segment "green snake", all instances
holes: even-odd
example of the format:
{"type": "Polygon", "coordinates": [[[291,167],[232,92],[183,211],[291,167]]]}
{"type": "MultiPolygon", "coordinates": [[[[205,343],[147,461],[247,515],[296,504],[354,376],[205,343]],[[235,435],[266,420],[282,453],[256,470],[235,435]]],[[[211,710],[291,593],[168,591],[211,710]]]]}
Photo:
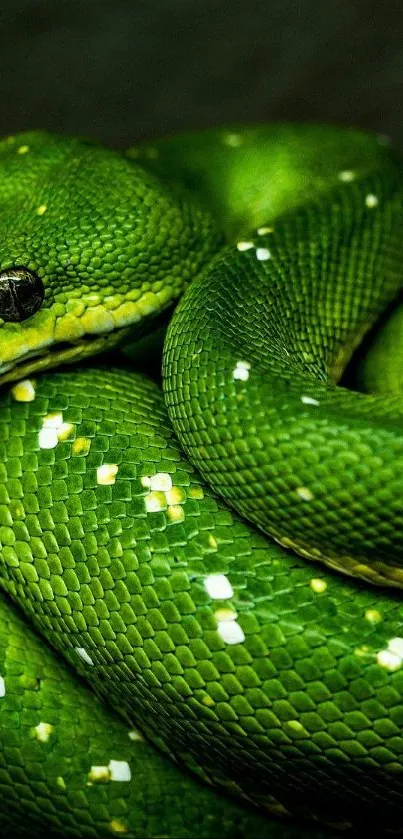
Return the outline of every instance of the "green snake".
{"type": "Polygon", "coordinates": [[[84,140],[32,131],[0,142],[0,578],[0,817],[3,836],[158,837],[319,838],[337,831],[403,832],[403,694],[402,511],[403,465],[400,302],[403,256],[403,169],[398,154],[371,135],[332,126],[272,125],[217,128],[175,136],[119,153],[84,140]],[[164,334],[163,388],[145,373],[160,334],[164,334]]]}

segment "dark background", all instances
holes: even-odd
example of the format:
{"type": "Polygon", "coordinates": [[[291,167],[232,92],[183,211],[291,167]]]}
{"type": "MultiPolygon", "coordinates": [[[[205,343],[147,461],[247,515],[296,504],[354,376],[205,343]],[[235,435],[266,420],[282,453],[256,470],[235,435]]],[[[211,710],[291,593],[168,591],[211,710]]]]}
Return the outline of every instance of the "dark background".
{"type": "Polygon", "coordinates": [[[231,121],[258,121],[274,119],[323,120],[352,124],[390,135],[393,141],[403,148],[403,3],[392,0],[299,0],[123,0],[0,0],[0,135],[35,127],[90,136],[121,148],[139,139],[181,129],[231,121]]]}

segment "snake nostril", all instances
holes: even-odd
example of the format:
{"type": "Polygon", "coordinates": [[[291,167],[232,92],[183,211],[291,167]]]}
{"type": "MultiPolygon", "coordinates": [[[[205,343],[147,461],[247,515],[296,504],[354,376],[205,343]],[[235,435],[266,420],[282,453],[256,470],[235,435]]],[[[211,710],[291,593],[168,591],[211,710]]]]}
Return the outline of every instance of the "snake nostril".
{"type": "Polygon", "coordinates": [[[36,313],[41,307],[44,297],[44,288],[41,280],[36,273],[23,266],[18,266],[0,271],[0,318],[8,322],[21,322],[27,319],[36,313]]]}

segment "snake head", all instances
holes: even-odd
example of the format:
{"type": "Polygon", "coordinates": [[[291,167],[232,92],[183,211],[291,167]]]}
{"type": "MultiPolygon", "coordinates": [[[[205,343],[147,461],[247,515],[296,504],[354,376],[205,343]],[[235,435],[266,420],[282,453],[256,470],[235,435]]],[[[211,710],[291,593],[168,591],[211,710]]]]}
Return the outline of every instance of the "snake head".
{"type": "Polygon", "coordinates": [[[141,321],[143,325],[176,300],[188,282],[219,247],[220,237],[210,216],[186,195],[167,188],[154,176],[133,164],[121,154],[90,142],[33,130],[0,141],[0,382],[17,379],[30,372],[77,360],[116,345],[141,321]]]}

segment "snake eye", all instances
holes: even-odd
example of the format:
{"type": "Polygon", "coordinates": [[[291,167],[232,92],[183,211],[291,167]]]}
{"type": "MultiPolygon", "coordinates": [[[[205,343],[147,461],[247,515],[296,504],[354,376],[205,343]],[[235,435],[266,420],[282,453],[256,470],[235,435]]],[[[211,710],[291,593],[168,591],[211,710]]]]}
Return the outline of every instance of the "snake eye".
{"type": "Polygon", "coordinates": [[[0,316],[4,321],[13,322],[21,322],[29,318],[39,310],[42,304],[44,297],[44,288],[41,280],[34,272],[22,266],[12,268],[0,271],[0,316]]]}

